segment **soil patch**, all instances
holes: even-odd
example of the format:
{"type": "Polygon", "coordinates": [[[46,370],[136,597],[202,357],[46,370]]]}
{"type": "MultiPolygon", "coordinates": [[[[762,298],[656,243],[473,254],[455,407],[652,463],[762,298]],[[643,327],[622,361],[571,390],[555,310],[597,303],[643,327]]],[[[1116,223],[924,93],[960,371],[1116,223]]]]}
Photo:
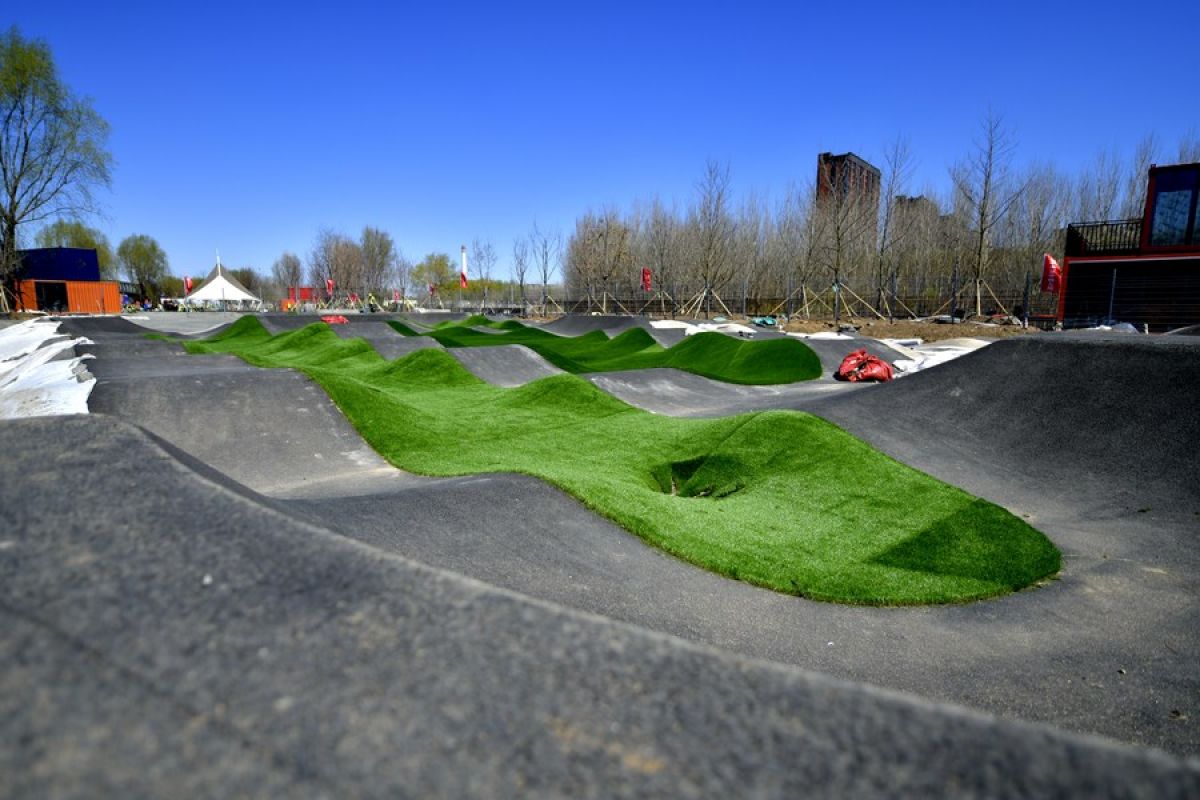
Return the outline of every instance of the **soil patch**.
{"type": "MultiPolygon", "coordinates": [[[[855,319],[841,325],[853,325],[859,335],[877,339],[891,338],[896,339],[919,338],[927,342],[963,337],[996,338],[1040,334],[1040,330],[1034,327],[1024,328],[1015,324],[1005,325],[964,321],[957,324],[946,324],[908,320],[887,321],[855,319]]],[[[782,329],[789,332],[810,333],[837,331],[831,320],[793,320],[785,324],[782,329]]]]}

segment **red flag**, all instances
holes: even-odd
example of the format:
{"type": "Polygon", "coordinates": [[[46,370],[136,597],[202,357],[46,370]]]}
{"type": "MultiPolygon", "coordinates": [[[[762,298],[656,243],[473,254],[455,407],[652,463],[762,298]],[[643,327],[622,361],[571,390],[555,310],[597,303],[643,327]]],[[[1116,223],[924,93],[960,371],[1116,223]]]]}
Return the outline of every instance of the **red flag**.
{"type": "Polygon", "coordinates": [[[648,268],[642,268],[642,289],[647,292],[652,290],[652,271],[648,268]]]}
{"type": "Polygon", "coordinates": [[[327,295],[332,296],[334,289],[334,282],[332,278],[326,280],[327,295]]]}
{"type": "Polygon", "coordinates": [[[465,271],[460,273],[460,288],[468,288],[468,279],[465,271]]]}
{"type": "Polygon", "coordinates": [[[184,281],[185,294],[190,294],[193,286],[192,280],[189,276],[185,276],[184,281]]]}
{"type": "Polygon", "coordinates": [[[401,298],[401,294],[399,290],[393,290],[393,302],[400,302],[401,298]]]}
{"type": "Polygon", "coordinates": [[[1043,273],[1041,283],[1041,291],[1045,293],[1057,293],[1060,287],[1062,274],[1060,265],[1049,253],[1044,254],[1043,273]]]}

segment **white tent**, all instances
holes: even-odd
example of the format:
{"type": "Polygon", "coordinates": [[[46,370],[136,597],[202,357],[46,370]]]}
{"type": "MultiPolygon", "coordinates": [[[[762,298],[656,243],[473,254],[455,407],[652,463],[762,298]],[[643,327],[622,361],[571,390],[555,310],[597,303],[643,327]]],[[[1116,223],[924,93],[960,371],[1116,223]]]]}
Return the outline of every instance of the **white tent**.
{"type": "Polygon", "coordinates": [[[253,296],[234,278],[226,272],[219,261],[201,286],[187,297],[183,302],[193,305],[210,305],[225,308],[231,305],[240,308],[259,308],[262,303],[261,299],[253,296]]]}

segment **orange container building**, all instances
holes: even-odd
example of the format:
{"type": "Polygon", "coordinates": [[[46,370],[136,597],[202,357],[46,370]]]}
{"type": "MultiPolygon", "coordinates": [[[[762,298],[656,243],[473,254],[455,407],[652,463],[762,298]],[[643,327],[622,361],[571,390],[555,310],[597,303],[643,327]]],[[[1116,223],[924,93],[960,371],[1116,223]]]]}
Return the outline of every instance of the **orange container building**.
{"type": "Polygon", "coordinates": [[[17,282],[19,302],[18,310],[38,310],[54,313],[77,313],[92,314],[119,313],[122,308],[118,283],[113,281],[71,281],[26,280],[17,282]]]}
{"type": "Polygon", "coordinates": [[[83,248],[42,248],[20,251],[22,265],[11,286],[16,296],[18,310],[32,311],[38,310],[50,313],[75,313],[94,314],[117,313],[121,312],[121,294],[118,282],[101,280],[96,250],[83,248]]]}

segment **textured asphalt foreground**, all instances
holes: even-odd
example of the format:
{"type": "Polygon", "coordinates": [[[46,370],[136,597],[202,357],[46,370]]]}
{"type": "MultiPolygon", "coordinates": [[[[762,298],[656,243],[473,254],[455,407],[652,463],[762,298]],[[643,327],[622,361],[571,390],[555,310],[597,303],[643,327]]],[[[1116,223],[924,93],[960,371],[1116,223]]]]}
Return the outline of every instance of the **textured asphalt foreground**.
{"type": "MultiPolygon", "coordinates": [[[[1065,550],[1067,567],[1061,579],[1037,590],[968,606],[915,609],[865,609],[807,602],[722,579],[663,555],[534,478],[494,474],[446,481],[419,479],[381,465],[321,390],[294,372],[255,370],[230,357],[187,357],[180,348],[147,340],[122,319],[69,322],[95,340],[93,410],[117,414],[162,436],[295,516],[385,549],[533,596],[740,652],[1021,719],[1036,720],[1184,754],[1199,753],[1195,707],[1200,681],[1190,654],[1197,651],[1195,525],[1186,506],[1196,421],[1172,413],[1196,391],[1198,361],[1168,346],[1174,338],[1101,342],[1049,339],[1033,351],[1029,343],[1001,343],[949,365],[883,386],[857,387],[830,399],[824,413],[900,458],[1030,517],[1065,550]],[[1122,510],[1104,506],[1123,492],[1141,496],[1122,510]],[[1104,452],[1126,452],[1141,462],[1138,471],[1104,452]],[[1096,365],[1089,373],[1073,369],[1081,359],[1096,365]],[[1140,441],[1155,442],[1148,455],[1138,456],[1140,441]]],[[[823,398],[799,392],[789,403],[821,410],[823,398]]]]}
{"type": "MultiPolygon", "coordinates": [[[[1197,753],[1195,701],[1200,692],[1192,655],[1197,649],[1194,530],[1182,508],[1197,494],[1186,452],[1197,441],[1194,418],[1168,413],[1196,392],[1196,360],[1183,351],[1118,351],[1109,360],[1126,366],[1088,391],[1087,377],[1063,379],[1065,363],[1080,359],[1079,342],[1066,350],[1034,354],[1033,370],[1001,346],[971,370],[956,372],[949,365],[888,385],[831,397],[798,395],[794,405],[844,410],[840,423],[898,456],[990,498],[1028,514],[1068,553],[1064,578],[1044,588],[985,603],[950,608],[864,609],[818,604],[765,592],[688,567],[647,547],[543,483],[521,476],[497,475],[447,480],[417,479],[371,461],[327,397],[300,376],[280,371],[258,371],[226,357],[187,357],[180,348],[145,340],[138,328],[118,319],[70,322],[95,341],[93,412],[102,406],[165,437],[176,445],[160,444],[185,474],[200,474],[215,496],[242,498],[230,508],[287,515],[289,530],[306,528],[296,518],[369,542],[372,558],[394,564],[387,552],[404,554],[528,594],[744,654],[768,658],[1018,718],[1049,721],[1065,727],[1188,754],[1197,753]],[[1111,438],[1113,451],[1147,442],[1161,455],[1133,455],[1134,471],[1121,458],[1096,461],[1083,438],[1096,429],[1095,439],[1111,438]],[[1073,410],[1060,427],[1049,424],[1065,395],[1073,399],[1073,410]],[[1014,416],[992,401],[1015,404],[1029,413],[1014,416]],[[1029,440],[1054,458],[1029,458],[1029,440]],[[1088,498],[1107,498],[1108,505],[1085,506],[1088,498]],[[944,417],[972,424],[933,425],[944,417]]],[[[45,670],[85,682],[82,692],[34,720],[6,689],[0,699],[21,709],[11,729],[0,726],[0,740],[24,742],[12,758],[22,758],[48,740],[68,739],[81,744],[72,752],[86,765],[43,769],[62,787],[82,773],[80,794],[94,795],[126,774],[149,781],[147,747],[165,753],[186,729],[167,736],[135,725],[135,720],[164,718],[167,728],[186,718],[154,711],[120,717],[140,689],[122,673],[68,665],[70,651],[45,645],[51,665],[27,680],[26,686],[52,685],[45,670]],[[88,738],[106,731],[131,731],[127,745],[88,738]],[[113,757],[109,751],[123,747],[127,756],[113,757]],[[154,744],[136,744],[143,733],[154,744]]],[[[928,787],[909,788],[906,767],[879,767],[900,777],[896,793],[870,775],[861,776],[867,788],[844,783],[839,773],[859,768],[855,749],[880,734],[880,751],[905,763],[928,761],[924,742],[908,741],[912,731],[894,732],[859,717],[858,711],[831,720],[843,726],[835,755],[818,745],[811,756],[825,758],[815,794],[947,793],[956,773],[941,764],[970,750],[935,757],[928,787]]],[[[158,460],[141,458],[139,447],[121,445],[93,461],[129,475],[122,489],[94,497],[76,486],[66,489],[17,462],[18,479],[3,476],[0,493],[33,484],[46,497],[70,491],[70,501],[31,504],[32,513],[49,508],[97,522],[93,534],[103,537],[113,499],[134,496],[143,471],[160,472],[158,460]]],[[[1059,750],[1043,754],[1062,772],[1060,787],[1043,788],[1038,759],[1031,762],[1032,778],[1010,765],[1005,786],[983,790],[988,794],[1097,793],[1092,782],[1107,779],[1108,772],[1091,769],[1095,742],[1066,736],[1086,757],[1059,750]]],[[[721,739],[701,741],[693,753],[714,763],[699,767],[736,775],[738,769],[781,770],[780,762],[759,759],[779,726],[795,726],[797,718],[767,715],[757,730],[721,739]],[[756,736],[749,751],[741,746],[747,736],[756,736]]],[[[181,536],[225,517],[193,502],[183,514],[168,494],[139,498],[127,510],[148,543],[165,534],[181,536]]],[[[256,637],[272,639],[280,633],[256,611],[252,593],[249,605],[232,607],[207,621],[205,644],[188,647],[187,656],[242,645],[256,637]],[[226,635],[225,619],[247,620],[226,635]]],[[[140,652],[151,664],[170,661],[167,644],[154,638],[160,607],[135,599],[117,608],[94,603],[82,611],[84,627],[120,624],[150,638],[140,652]]],[[[188,772],[191,781],[214,781],[201,767],[226,745],[197,735],[178,748],[194,765],[180,767],[179,753],[160,762],[188,772]]],[[[330,686],[330,704],[313,704],[313,725],[349,728],[339,705],[341,686],[330,686]]],[[[73,573],[55,565],[42,571],[48,592],[64,592],[48,609],[68,605],[73,573]],[[61,576],[67,588],[50,585],[61,576]]],[[[523,794],[481,767],[455,780],[478,780],[476,794],[523,794]]],[[[20,432],[22,459],[56,452],[59,436],[20,432]]],[[[624,751],[605,739],[571,730],[563,736],[624,763],[624,751]]],[[[758,775],[736,793],[791,791],[790,776],[758,775]]],[[[304,558],[271,540],[278,553],[246,560],[260,574],[273,574],[274,564],[304,558]]],[[[8,561],[14,537],[0,534],[0,584],[30,561],[8,561]]],[[[62,545],[57,557],[86,571],[96,548],[62,545]]],[[[1004,752],[1030,728],[998,724],[988,734],[1004,752]]],[[[693,704],[690,679],[677,687],[652,682],[640,685],[693,704]]],[[[665,701],[647,706],[670,726],[690,712],[665,701]]],[[[959,749],[955,724],[931,738],[935,747],[959,749]]],[[[337,782],[327,794],[386,792],[378,777],[368,790],[337,782]]],[[[262,685],[225,675],[231,692],[266,693],[262,685]]],[[[352,736],[383,736],[384,721],[370,717],[352,736]]],[[[229,523],[239,536],[255,537],[256,527],[240,528],[240,520],[259,517],[239,513],[229,523]]],[[[19,660],[5,654],[0,686],[18,672],[19,660]]],[[[687,794],[692,786],[671,768],[671,794],[687,794]]],[[[196,681],[214,680],[212,661],[196,662],[196,681]]],[[[373,671],[344,668],[341,679],[363,681],[373,671]]],[[[238,769],[229,755],[228,774],[259,769],[252,756],[238,769]]],[[[158,571],[169,577],[185,568],[164,558],[158,571]]],[[[512,644],[498,631],[499,640],[482,642],[502,652],[512,644]]],[[[914,701],[924,714],[959,713],[914,701]]],[[[640,783],[632,788],[643,793],[665,791],[660,784],[640,783]]],[[[557,784],[548,793],[585,794],[571,785],[557,784]]],[[[110,598],[137,591],[123,585],[101,593],[110,598]]],[[[992,771],[996,762],[983,755],[973,769],[992,771]]],[[[866,689],[857,708],[874,704],[877,693],[866,689]]],[[[304,657],[325,659],[325,645],[317,645],[304,657]]],[[[466,770],[462,762],[447,756],[446,769],[466,770]]],[[[731,793],[712,782],[701,794],[731,793]]],[[[780,674],[827,682],[781,667],[780,674]]],[[[593,793],[621,794],[623,783],[616,789],[589,788],[593,793]]],[[[209,793],[236,793],[228,781],[209,793]]],[[[1102,788],[1117,795],[1126,787],[1113,783],[1102,788]]],[[[1152,769],[1171,763],[1150,755],[1152,769]]],[[[1182,793],[1195,792],[1193,771],[1182,793]]],[[[311,668],[289,663],[287,675],[311,668]]],[[[808,765],[791,769],[807,781],[808,765]]],[[[21,638],[19,652],[36,651],[21,638]]],[[[673,640],[642,633],[659,644],[673,640]]],[[[310,687],[328,678],[306,677],[310,687]]],[[[463,783],[445,783],[451,795],[463,783]]],[[[287,759],[271,749],[274,764],[287,759]]],[[[1098,350],[1083,357],[1104,361],[1098,350]]],[[[289,594],[284,603],[307,603],[289,594]]]]}
{"type": "MultiPolygon", "coordinates": [[[[297,373],[255,370],[230,357],[189,357],[169,344],[146,341],[137,327],[118,319],[69,322],[95,340],[93,409],[139,423],[257,493],[257,501],[378,547],[540,598],[724,648],[1020,719],[1035,720],[1184,754],[1200,753],[1196,721],[1200,679],[1191,656],[1200,646],[1195,616],[1197,562],[1191,476],[1197,421],[1175,413],[1197,391],[1199,360],[1187,357],[1183,339],[1058,339],[998,344],[951,364],[883,386],[855,387],[833,398],[785,387],[780,405],[815,409],[896,456],[1029,517],[1065,551],[1067,568],[1062,578],[1034,591],[967,606],[914,609],[867,609],[806,602],[720,578],[662,555],[538,480],[508,474],[441,480],[418,479],[393,469],[371,454],[324,393],[297,373]]],[[[704,413],[686,398],[736,405],[718,383],[666,370],[626,374],[628,385],[642,397],[672,396],[678,413],[704,413]],[[665,372],[676,383],[653,392],[665,372]]]]}
{"type": "Polygon", "coordinates": [[[408,561],[295,521],[201,476],[144,433],[103,415],[5,422],[0,427],[0,503],[10,527],[0,537],[0,772],[4,796],[687,796],[983,796],[1194,797],[1200,790],[1200,769],[1167,756],[946,708],[711,649],[534,601],[408,561]]]}

